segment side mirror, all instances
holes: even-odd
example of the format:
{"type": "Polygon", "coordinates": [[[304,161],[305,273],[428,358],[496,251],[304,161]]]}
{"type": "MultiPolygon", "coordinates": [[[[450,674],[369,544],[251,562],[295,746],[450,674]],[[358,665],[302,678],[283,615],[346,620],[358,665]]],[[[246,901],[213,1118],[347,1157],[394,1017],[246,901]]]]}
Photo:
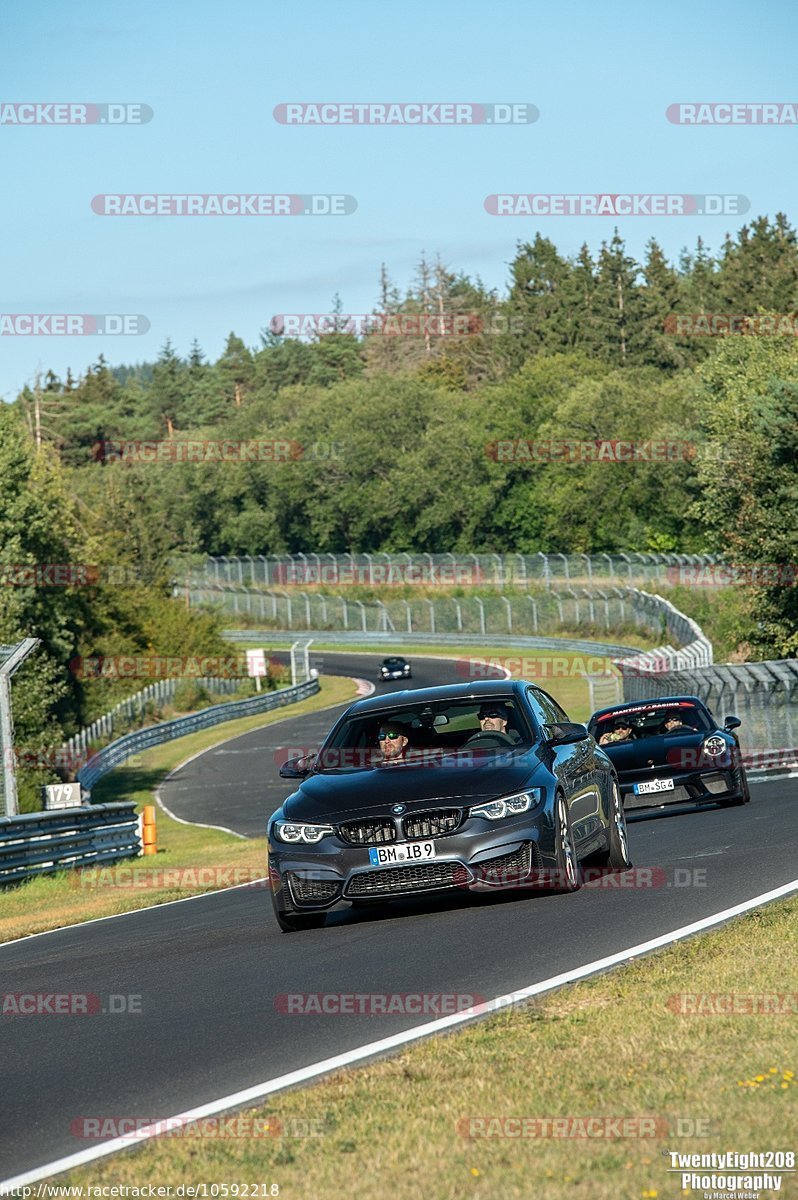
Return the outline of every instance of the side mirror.
{"type": "Polygon", "coordinates": [[[279,768],[279,777],[286,779],[301,779],[310,774],[312,763],[315,756],[311,755],[307,755],[289,760],[279,768]]]}
{"type": "Polygon", "coordinates": [[[548,726],[549,733],[548,742],[552,745],[566,745],[583,741],[590,737],[588,729],[582,724],[571,722],[560,722],[560,723],[548,726]]]}
{"type": "Polygon", "coordinates": [[[731,715],[725,718],[724,727],[725,730],[730,731],[741,726],[742,722],[737,716],[731,715]]]}

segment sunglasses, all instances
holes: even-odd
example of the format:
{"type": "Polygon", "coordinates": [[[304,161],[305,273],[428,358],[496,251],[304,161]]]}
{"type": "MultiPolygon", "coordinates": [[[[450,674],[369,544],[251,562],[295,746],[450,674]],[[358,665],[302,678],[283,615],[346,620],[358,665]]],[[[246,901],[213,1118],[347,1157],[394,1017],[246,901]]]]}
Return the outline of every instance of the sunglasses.
{"type": "Polygon", "coordinates": [[[381,731],[378,735],[378,739],[381,740],[387,739],[392,741],[397,739],[404,735],[398,732],[385,732],[381,731]]]}
{"type": "Polygon", "coordinates": [[[505,714],[500,712],[492,711],[494,712],[484,712],[479,716],[479,720],[492,719],[505,719],[505,714]]]}

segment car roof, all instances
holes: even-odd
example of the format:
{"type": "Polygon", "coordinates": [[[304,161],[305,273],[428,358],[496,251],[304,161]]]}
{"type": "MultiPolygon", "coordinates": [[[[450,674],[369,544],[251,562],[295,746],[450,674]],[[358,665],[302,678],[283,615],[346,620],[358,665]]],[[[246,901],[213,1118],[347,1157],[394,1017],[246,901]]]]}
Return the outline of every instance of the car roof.
{"type": "Polygon", "coordinates": [[[708,711],[707,707],[699,697],[692,695],[682,695],[674,696],[665,696],[618,703],[596,711],[592,714],[590,721],[597,720],[610,714],[619,715],[626,713],[644,712],[649,709],[672,705],[676,707],[686,704],[708,711]]]}
{"type": "Polygon", "coordinates": [[[386,695],[373,696],[356,702],[351,706],[346,715],[365,715],[372,712],[404,706],[408,707],[449,700],[465,700],[470,698],[481,700],[486,697],[495,698],[511,698],[521,691],[525,685],[524,681],[500,679],[495,681],[483,680],[459,684],[441,685],[418,689],[406,689],[386,695]]]}

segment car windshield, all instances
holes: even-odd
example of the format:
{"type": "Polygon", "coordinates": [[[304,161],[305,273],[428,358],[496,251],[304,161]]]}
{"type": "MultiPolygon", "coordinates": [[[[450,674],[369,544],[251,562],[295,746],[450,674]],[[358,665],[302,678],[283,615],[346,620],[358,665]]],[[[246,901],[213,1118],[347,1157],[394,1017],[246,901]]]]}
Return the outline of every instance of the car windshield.
{"type": "Polygon", "coordinates": [[[710,732],[714,726],[705,710],[688,701],[668,701],[661,704],[652,703],[630,710],[615,710],[591,719],[590,731],[601,745],[601,738],[608,738],[607,744],[631,740],[636,741],[652,737],[675,736],[710,732]]]}
{"type": "Polygon", "coordinates": [[[512,698],[493,701],[482,698],[386,708],[351,717],[342,723],[319,753],[314,766],[315,771],[348,770],[390,766],[440,766],[456,759],[460,763],[528,748],[534,741],[533,730],[512,698]]]}

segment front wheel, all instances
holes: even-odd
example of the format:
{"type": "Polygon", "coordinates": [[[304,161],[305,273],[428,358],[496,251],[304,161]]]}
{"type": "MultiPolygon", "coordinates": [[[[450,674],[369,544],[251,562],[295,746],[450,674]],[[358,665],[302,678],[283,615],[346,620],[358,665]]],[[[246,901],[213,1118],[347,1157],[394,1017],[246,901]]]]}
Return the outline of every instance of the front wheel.
{"type": "Polygon", "coordinates": [[[560,793],[555,800],[555,848],[556,868],[555,891],[566,893],[574,892],[580,888],[582,883],[580,866],[577,858],[570,818],[564,796],[560,793]]]}
{"type": "Polygon", "coordinates": [[[628,838],[624,809],[617,782],[613,779],[612,787],[610,821],[607,850],[596,856],[596,862],[598,866],[615,870],[622,870],[629,869],[632,865],[629,855],[628,838]]]}

